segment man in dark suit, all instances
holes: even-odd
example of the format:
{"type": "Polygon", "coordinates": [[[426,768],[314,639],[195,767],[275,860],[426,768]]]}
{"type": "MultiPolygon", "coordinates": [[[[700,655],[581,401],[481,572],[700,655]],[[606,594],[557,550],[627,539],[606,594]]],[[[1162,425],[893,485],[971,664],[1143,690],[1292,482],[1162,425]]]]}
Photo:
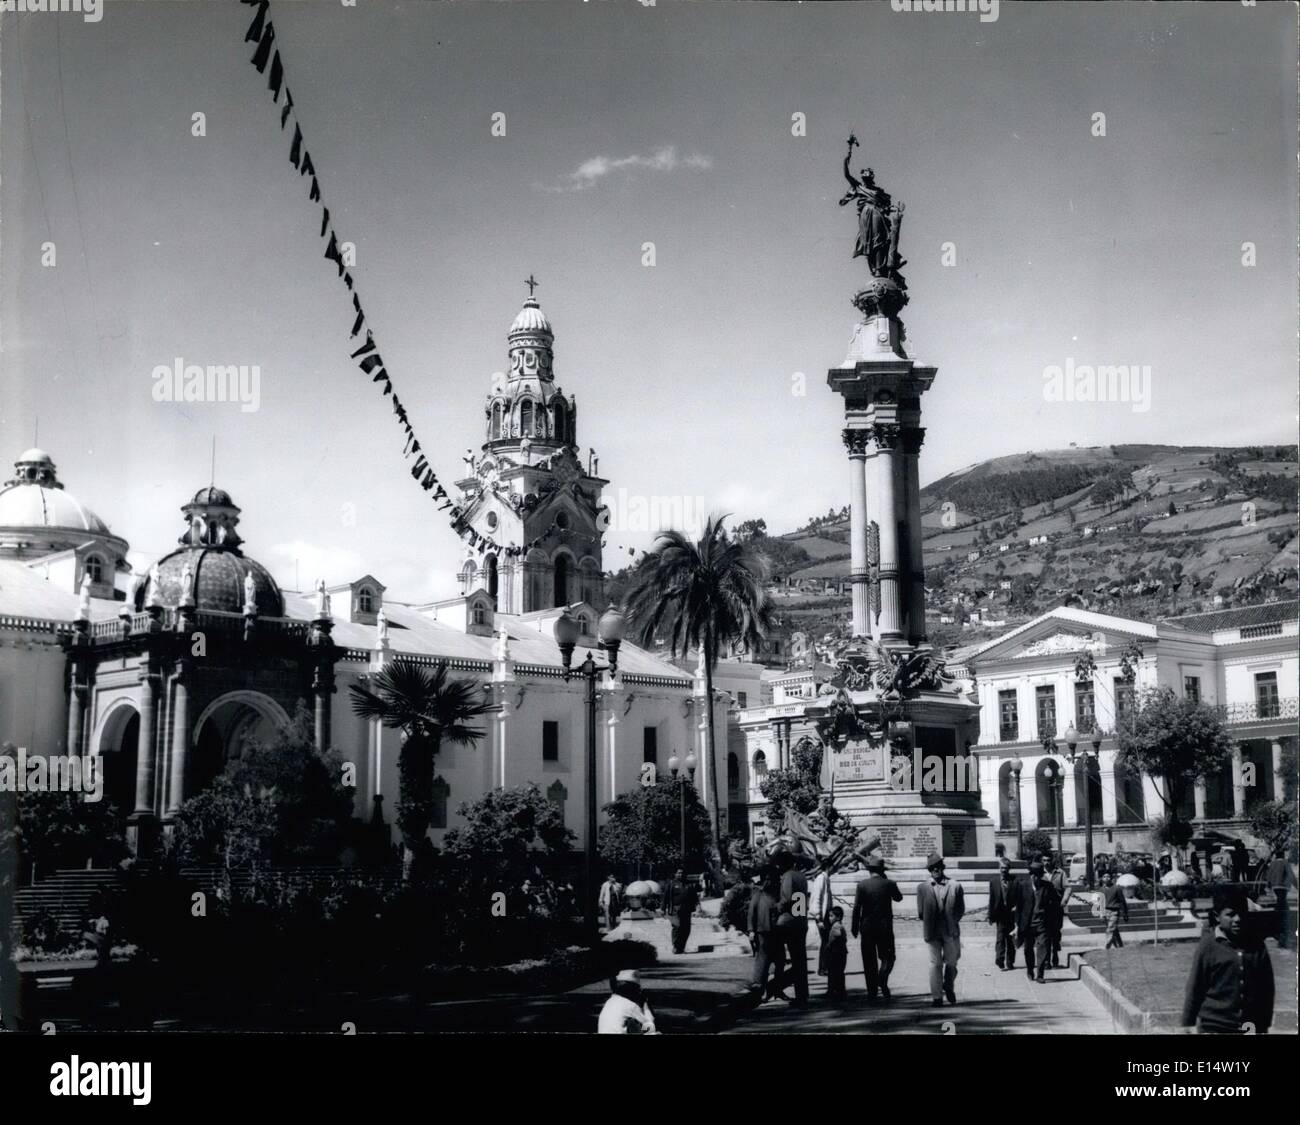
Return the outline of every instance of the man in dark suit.
{"type": "Polygon", "coordinates": [[[748,914],[748,927],[755,960],[752,986],[760,1001],[781,997],[780,980],[784,966],[780,936],[777,930],[779,882],[770,872],[753,887],[748,914]],[[769,972],[775,970],[774,979],[769,983],[769,972]]]}
{"type": "Polygon", "coordinates": [[[698,895],[694,885],[686,880],[684,870],[678,868],[665,893],[663,913],[671,918],[672,945],[674,953],[680,954],[684,953],[691,929],[693,912],[698,905],[698,895]]]}
{"type": "Polygon", "coordinates": [[[780,874],[779,916],[777,922],[777,931],[780,935],[782,951],[788,962],[788,971],[780,976],[782,988],[787,977],[792,977],[795,991],[794,1005],[799,1006],[807,1005],[809,992],[807,969],[807,936],[809,924],[810,901],[808,881],[803,872],[797,869],[793,856],[787,852],[779,852],[773,859],[774,867],[780,874]]]}
{"type": "Polygon", "coordinates": [[[946,877],[944,859],[937,853],[931,853],[927,859],[930,880],[917,884],[917,914],[923,924],[923,937],[930,950],[930,983],[933,1006],[942,1006],[945,995],[950,1004],[956,1004],[955,981],[960,953],[960,921],[964,914],[964,898],[961,885],[946,877]]]}
{"type": "Polygon", "coordinates": [[[895,945],[893,929],[892,902],[902,902],[902,893],[895,882],[885,877],[885,863],[882,857],[874,856],[867,860],[868,876],[858,882],[851,920],[851,932],[854,938],[861,937],[861,948],[869,1003],[877,998],[877,992],[887,1001],[892,997],[887,983],[895,961],[895,945]]]}
{"type": "Polygon", "coordinates": [[[1024,891],[1021,917],[1028,922],[1023,931],[1027,965],[1032,979],[1039,983],[1045,982],[1044,974],[1050,960],[1051,936],[1060,907],[1060,898],[1050,879],[1045,876],[1043,864],[1037,859],[1030,864],[1030,876],[1024,891]]]}
{"type": "Polygon", "coordinates": [[[1004,858],[999,862],[999,876],[990,883],[987,919],[989,924],[996,926],[995,961],[998,969],[1015,969],[1015,960],[1017,917],[1017,906],[1019,898],[1019,884],[1011,877],[1011,862],[1004,858]]]}

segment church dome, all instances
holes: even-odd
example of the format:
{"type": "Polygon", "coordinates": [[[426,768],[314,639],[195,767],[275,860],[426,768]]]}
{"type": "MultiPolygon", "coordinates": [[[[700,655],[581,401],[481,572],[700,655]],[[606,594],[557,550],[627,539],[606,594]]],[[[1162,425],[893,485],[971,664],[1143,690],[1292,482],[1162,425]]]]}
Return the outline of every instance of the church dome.
{"type": "Polygon", "coordinates": [[[552,329],[548,319],[541,309],[536,299],[531,296],[526,299],[522,308],[512,323],[510,330],[511,336],[517,333],[538,334],[552,334],[552,329]]]}
{"type": "Polygon", "coordinates": [[[137,609],[143,609],[152,598],[156,583],[159,605],[174,609],[181,604],[184,587],[183,577],[187,563],[193,576],[194,607],[199,610],[213,610],[234,613],[242,613],[245,602],[245,576],[252,575],[254,600],[259,616],[282,617],[284,608],[283,597],[275,581],[262,565],[232,548],[204,546],[186,546],[166,556],[158,562],[137,594],[137,609]]]}
{"type": "Polygon", "coordinates": [[[245,580],[251,578],[254,604],[260,616],[282,617],[284,612],[283,595],[266,568],[243,554],[237,527],[240,511],[228,493],[211,485],[201,489],[180,509],[188,527],[179,540],[181,547],[160,559],[136,593],[136,609],[141,610],[153,600],[167,608],[178,608],[184,599],[187,582],[192,583],[194,609],[241,613],[245,607],[245,580]]]}
{"type": "Polygon", "coordinates": [[[93,512],[68,493],[57,479],[54,462],[46,451],[34,448],[23,453],[15,463],[15,476],[0,489],[0,529],[38,529],[67,530],[105,536],[112,535],[107,525],[93,512]]]}

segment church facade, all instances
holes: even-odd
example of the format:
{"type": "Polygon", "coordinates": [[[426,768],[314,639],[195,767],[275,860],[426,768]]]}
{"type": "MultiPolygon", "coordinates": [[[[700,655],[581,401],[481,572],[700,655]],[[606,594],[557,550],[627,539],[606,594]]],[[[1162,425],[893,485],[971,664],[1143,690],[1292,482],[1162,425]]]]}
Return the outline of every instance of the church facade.
{"type": "MultiPolygon", "coordinates": [[[[463,487],[466,520],[500,545],[500,555],[466,561],[458,596],[432,602],[401,601],[372,573],[308,593],[286,590],[251,556],[239,532],[240,508],[222,488],[202,487],[181,506],[179,544],[140,575],[125,565],[128,543],[63,489],[48,453],[27,451],[0,495],[0,740],[46,755],[98,755],[104,766],[105,795],[128,819],[130,839],[141,848],[167,829],[180,804],[208,784],[250,739],[265,740],[306,707],[317,746],[335,749],[354,768],[356,816],[391,822],[398,794],[398,732],[353,715],[348,690],[396,658],[432,666],[445,661],[455,676],[476,681],[493,706],[477,746],[443,748],[436,762],[434,842],[459,821],[458,807],[496,787],[535,783],[559,806],[584,848],[586,714],[581,680],[565,680],[553,626],[566,611],[580,624],[573,665],[598,647],[594,632],[604,600],[599,531],[600,480],[576,457],[576,403],[553,385],[551,325],[530,297],[509,330],[511,374],[488,395],[488,436],[463,487]]],[[[707,700],[702,678],[625,641],[616,678],[602,677],[597,716],[597,800],[601,806],[641,783],[646,762],[664,770],[673,753],[707,759],[707,700]]],[[[727,702],[720,692],[712,704],[718,731],[726,730],[727,702]]],[[[711,806],[708,768],[698,773],[702,799],[711,806]]]]}

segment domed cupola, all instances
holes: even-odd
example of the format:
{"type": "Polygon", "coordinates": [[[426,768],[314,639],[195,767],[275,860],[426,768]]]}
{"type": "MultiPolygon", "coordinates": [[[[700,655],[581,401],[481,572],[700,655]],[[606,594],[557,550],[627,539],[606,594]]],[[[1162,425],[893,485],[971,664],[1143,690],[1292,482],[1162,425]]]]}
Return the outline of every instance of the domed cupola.
{"type": "Polygon", "coordinates": [[[259,563],[244,556],[241,548],[242,540],[237,531],[240,511],[226,491],[210,486],[199,490],[181,510],[188,526],[179,540],[181,547],[160,559],[135,594],[136,609],[141,610],[153,601],[170,609],[189,603],[194,609],[242,613],[250,596],[259,616],[283,617],[284,599],[270,573],[259,563]]]}
{"type": "Polygon", "coordinates": [[[93,544],[98,548],[102,563],[111,560],[113,568],[125,555],[129,544],[113,534],[103,520],[77,500],[58,479],[55,464],[47,452],[33,447],[16,459],[14,476],[0,488],[0,557],[32,558],[93,544]]]}
{"type": "Polygon", "coordinates": [[[553,333],[550,323],[534,296],[530,295],[512,324],[508,336],[510,367],[509,377],[511,381],[530,378],[549,383],[553,378],[553,333]]]}

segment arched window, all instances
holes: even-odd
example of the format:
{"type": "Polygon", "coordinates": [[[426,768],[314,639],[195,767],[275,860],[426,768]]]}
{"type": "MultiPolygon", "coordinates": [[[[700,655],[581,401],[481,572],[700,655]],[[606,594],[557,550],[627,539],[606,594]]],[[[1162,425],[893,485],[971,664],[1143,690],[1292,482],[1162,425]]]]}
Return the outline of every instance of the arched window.
{"type": "Polygon", "coordinates": [[[520,436],[531,436],[533,429],[533,416],[534,410],[532,400],[524,400],[520,407],[520,436]]]}
{"type": "Polygon", "coordinates": [[[569,580],[569,561],[567,556],[561,554],[554,559],[554,596],[553,603],[555,607],[561,607],[568,604],[569,580]]]}
{"type": "Polygon", "coordinates": [[[371,588],[367,586],[363,586],[358,590],[357,597],[357,607],[359,612],[368,614],[374,612],[374,594],[371,588]]]}
{"type": "Polygon", "coordinates": [[[490,437],[491,440],[496,440],[501,437],[502,417],[502,406],[500,402],[493,404],[490,437]]]}
{"type": "Polygon", "coordinates": [[[93,584],[99,584],[103,582],[104,568],[103,562],[97,555],[91,555],[86,559],[85,566],[85,573],[89,576],[90,580],[93,584]]]}
{"type": "Polygon", "coordinates": [[[1118,762],[1115,767],[1114,776],[1117,801],[1117,821],[1122,824],[1139,824],[1145,822],[1145,800],[1140,772],[1125,769],[1118,762]]]}
{"type": "Polygon", "coordinates": [[[592,627],[590,618],[585,614],[578,614],[577,621],[581,636],[587,637],[592,635],[592,627]]]}
{"type": "Polygon", "coordinates": [[[471,617],[472,624],[477,625],[485,625],[487,622],[487,609],[481,602],[477,602],[472,606],[471,617]]]}
{"type": "Polygon", "coordinates": [[[1083,824],[1086,818],[1084,801],[1087,800],[1090,807],[1092,823],[1097,826],[1102,824],[1102,795],[1099,763],[1096,757],[1090,754],[1086,758],[1086,767],[1084,760],[1075,761],[1074,770],[1075,794],[1077,822],[1083,824]],[[1085,776],[1088,782],[1085,786],[1085,776]]]}
{"type": "Polygon", "coordinates": [[[756,781],[760,781],[765,777],[768,770],[766,756],[764,752],[760,750],[755,753],[753,760],[753,775],[756,781]]]}
{"type": "Polygon", "coordinates": [[[739,790],[740,782],[740,770],[738,757],[734,752],[728,753],[727,766],[727,785],[729,793],[734,793],[739,790]]]}
{"type": "Polygon", "coordinates": [[[498,568],[496,554],[488,554],[485,560],[486,580],[486,586],[488,594],[495,601],[498,596],[498,568]]]}
{"type": "Polygon", "coordinates": [[[553,415],[553,437],[560,442],[568,442],[566,412],[563,400],[557,397],[554,401],[552,409],[553,415]]]}
{"type": "Polygon", "coordinates": [[[1057,824],[1058,781],[1063,764],[1052,758],[1045,758],[1039,762],[1035,772],[1035,793],[1038,816],[1038,825],[1043,828],[1055,828],[1057,824]]]}
{"type": "Polygon", "coordinates": [[[999,769],[998,778],[999,824],[1004,829],[1015,827],[1014,809],[1012,804],[1014,783],[1010,762],[1004,762],[999,769]]]}

